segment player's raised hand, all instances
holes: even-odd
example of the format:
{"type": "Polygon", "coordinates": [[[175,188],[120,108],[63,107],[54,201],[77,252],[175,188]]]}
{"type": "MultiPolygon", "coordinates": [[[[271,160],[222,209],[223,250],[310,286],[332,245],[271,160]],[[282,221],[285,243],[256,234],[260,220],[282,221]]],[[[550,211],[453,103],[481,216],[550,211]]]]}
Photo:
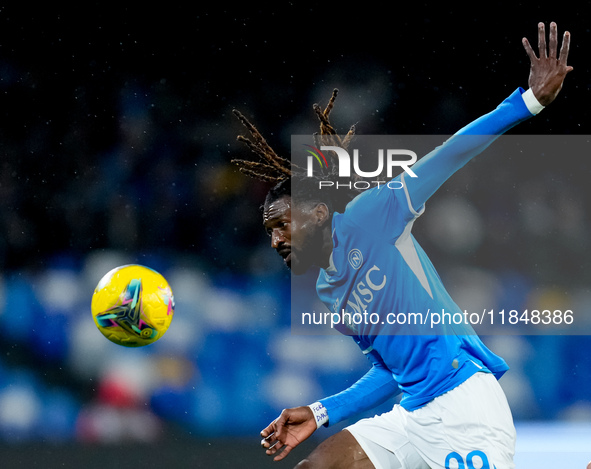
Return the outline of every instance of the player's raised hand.
{"type": "Polygon", "coordinates": [[[570,45],[570,33],[566,30],[563,36],[561,47],[557,57],[558,44],[557,31],[557,26],[555,22],[550,23],[549,40],[547,46],[546,41],[546,35],[544,23],[538,23],[538,46],[539,58],[534,52],[527,38],[523,38],[522,43],[530,59],[530,66],[529,85],[540,104],[546,106],[554,100],[562,87],[566,74],[574,68],[567,65],[567,61],[570,45]]]}
{"type": "Polygon", "coordinates": [[[286,457],[291,451],[295,447],[312,435],[317,428],[317,425],[313,414],[309,407],[304,406],[283,410],[279,417],[261,432],[263,439],[261,443],[263,447],[268,455],[276,455],[273,460],[278,461],[286,457]]]}

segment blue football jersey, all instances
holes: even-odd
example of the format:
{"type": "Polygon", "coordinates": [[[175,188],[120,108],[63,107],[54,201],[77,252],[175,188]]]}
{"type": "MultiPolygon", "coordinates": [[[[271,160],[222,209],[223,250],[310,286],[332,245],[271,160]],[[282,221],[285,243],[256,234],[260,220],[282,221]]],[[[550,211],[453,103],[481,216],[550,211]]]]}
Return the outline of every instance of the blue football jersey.
{"type": "MultiPolygon", "coordinates": [[[[479,371],[493,373],[498,379],[508,368],[506,362],[485,346],[469,324],[450,320],[445,324],[431,324],[432,315],[447,313],[450,317],[461,318],[464,313],[446,291],[435,268],[411,232],[414,221],[425,211],[424,204],[415,209],[408,187],[410,176],[402,174],[391,184],[372,188],[357,196],[347,207],[344,213],[335,213],[332,220],[333,246],[329,267],[320,271],[316,286],[319,297],[328,308],[342,319],[338,327],[341,332],[351,335],[373,364],[371,370],[349,389],[320,401],[328,411],[329,425],[369,408],[402,391],[401,405],[410,412],[457,386],[479,371]]],[[[492,112],[463,129],[458,133],[487,135],[482,143],[466,142],[476,155],[499,134],[532,115],[523,103],[520,88],[492,112]]],[[[445,171],[446,160],[437,155],[446,151],[447,142],[432,154],[433,169],[445,171]]],[[[419,176],[411,181],[419,194],[421,181],[419,176]]],[[[454,142],[453,151],[461,151],[462,143],[454,142]]]]}

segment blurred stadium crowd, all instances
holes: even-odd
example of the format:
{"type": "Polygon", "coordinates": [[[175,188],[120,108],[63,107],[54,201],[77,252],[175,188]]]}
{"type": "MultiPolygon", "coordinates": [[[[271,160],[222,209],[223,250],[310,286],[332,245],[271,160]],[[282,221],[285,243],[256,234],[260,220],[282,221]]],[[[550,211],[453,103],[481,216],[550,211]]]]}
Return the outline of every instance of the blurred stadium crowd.
{"type": "MultiPolygon", "coordinates": [[[[261,228],[259,206],[268,187],[240,175],[228,162],[239,148],[234,137],[243,131],[230,114],[229,100],[251,112],[264,135],[285,152],[291,134],[316,131],[307,94],[300,100],[271,88],[257,105],[255,96],[210,96],[208,87],[160,78],[140,78],[131,74],[109,81],[96,79],[64,86],[61,77],[25,67],[21,60],[0,59],[0,92],[5,108],[0,129],[0,267],[0,441],[155,441],[174,431],[194,435],[255,435],[285,406],[307,403],[352,384],[369,366],[351,339],[337,336],[300,336],[290,334],[290,278],[261,228]],[[176,314],[168,333],[157,344],[141,349],[125,349],[106,341],[91,322],[90,300],[95,284],[110,268],[127,263],[145,264],[165,274],[175,293],[176,314]],[[278,112],[282,105],[298,111],[292,116],[278,112]],[[277,104],[267,116],[264,110],[275,100],[277,104]]],[[[432,202],[415,230],[459,305],[485,304],[494,309],[550,304],[587,314],[591,310],[589,240],[589,191],[585,176],[589,162],[575,168],[575,159],[557,170],[554,159],[525,165],[504,156],[502,168],[489,154],[463,170],[432,202]]],[[[502,380],[517,420],[591,420],[588,386],[591,376],[588,335],[538,336],[498,336],[486,338],[491,347],[506,358],[512,369],[502,380]]],[[[392,85],[392,77],[378,72],[371,80],[360,72],[360,82],[344,87],[334,115],[344,128],[368,114],[368,132],[390,132],[379,112],[404,91],[392,85]]],[[[463,119],[463,109],[447,95],[439,110],[452,122],[463,119]]],[[[332,85],[319,79],[323,97],[332,85]]],[[[88,68],[99,74],[103,63],[88,68]]]]}

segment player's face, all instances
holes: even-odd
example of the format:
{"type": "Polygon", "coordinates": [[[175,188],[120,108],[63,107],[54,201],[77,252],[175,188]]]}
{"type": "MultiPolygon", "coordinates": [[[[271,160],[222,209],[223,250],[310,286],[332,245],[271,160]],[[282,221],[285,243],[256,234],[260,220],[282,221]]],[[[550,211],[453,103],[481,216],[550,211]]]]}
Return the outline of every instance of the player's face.
{"type": "Polygon", "coordinates": [[[317,242],[319,231],[313,215],[310,211],[292,207],[291,198],[286,196],[276,200],[265,207],[263,215],[263,224],[271,239],[271,245],[283,259],[285,264],[296,275],[303,274],[314,262],[316,257],[314,249],[321,244],[317,242]]]}

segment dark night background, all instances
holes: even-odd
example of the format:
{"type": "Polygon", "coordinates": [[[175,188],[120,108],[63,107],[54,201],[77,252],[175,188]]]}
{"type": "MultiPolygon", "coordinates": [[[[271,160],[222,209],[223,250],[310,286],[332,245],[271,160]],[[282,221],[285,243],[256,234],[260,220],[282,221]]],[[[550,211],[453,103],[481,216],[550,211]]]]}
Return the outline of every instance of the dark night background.
{"type": "MultiPolygon", "coordinates": [[[[569,62],[574,68],[557,100],[539,115],[509,132],[515,135],[590,135],[589,106],[590,3],[534,5],[524,2],[452,4],[332,3],[309,6],[294,2],[254,3],[239,6],[162,4],[136,7],[93,2],[74,6],[0,7],[0,304],[0,439],[14,468],[52,458],[76,458],[65,450],[72,443],[111,446],[122,462],[126,451],[108,437],[120,433],[127,444],[160,445],[162,460],[188,450],[193,465],[205,462],[217,438],[229,436],[244,444],[240,451],[257,451],[257,432],[283,408],[341,390],[364,372],[367,364],[350,343],[336,337],[325,368],[310,368],[310,358],[298,359],[302,349],[324,350],[321,344],[289,336],[289,280],[261,228],[259,207],[269,186],[243,177],[229,162],[247,151],[235,139],[246,132],[230,111],[241,109],[280,154],[289,154],[291,134],[310,134],[318,130],[312,104],[327,102],[333,87],[341,90],[330,119],[341,132],[355,122],[359,134],[450,134],[496,106],[518,86],[527,87],[529,62],[520,40],[525,35],[537,51],[537,21],[557,21],[560,39],[565,28],[573,34],[569,62]],[[129,261],[151,265],[171,280],[178,306],[170,334],[151,350],[118,350],[94,333],[89,311],[91,291],[106,270],[129,261]],[[129,359],[160,378],[118,381],[129,359]],[[128,413],[150,420],[154,433],[129,431],[119,417],[128,413]],[[13,417],[5,412],[23,406],[13,417]],[[343,355],[352,362],[338,364],[343,355]]],[[[511,183],[514,191],[500,199],[474,181],[495,179],[495,162],[467,171],[448,192],[472,199],[486,225],[506,209],[505,225],[513,228],[510,255],[494,255],[510,244],[487,234],[470,252],[446,251],[430,235],[431,226],[417,224],[418,234],[444,276],[457,281],[459,264],[484,268],[483,280],[521,288],[520,302],[564,289],[569,300],[588,306],[589,216],[588,161],[564,157],[569,166],[556,170],[557,161],[539,161],[532,170],[515,162],[520,179],[511,183]],[[518,220],[523,204],[538,194],[549,214],[547,232],[529,233],[518,220]],[[568,211],[558,190],[540,191],[535,179],[555,174],[568,189],[568,211]]],[[[516,422],[591,420],[588,386],[591,362],[577,352],[588,345],[588,336],[515,338],[495,345],[504,348],[515,374],[505,390],[511,397],[516,422]]],[[[230,467],[237,453],[220,448],[207,467],[230,467]]],[[[83,446],[89,468],[103,457],[96,447],[83,446]]],[[[262,458],[251,467],[264,467],[262,458]]]]}
{"type": "MultiPolygon", "coordinates": [[[[211,227],[194,180],[243,150],[235,142],[235,134],[244,132],[229,111],[239,107],[280,151],[287,152],[290,133],[296,125],[304,133],[316,131],[311,104],[326,102],[334,86],[342,89],[337,106],[351,111],[353,122],[335,112],[333,121],[343,132],[355,121],[360,133],[448,134],[495,106],[517,86],[527,87],[528,61],[520,41],[525,34],[535,45],[537,21],[557,20],[561,32],[568,27],[574,35],[570,61],[576,68],[551,111],[518,127],[520,133],[587,133],[588,66],[582,59],[589,32],[583,21],[585,2],[574,13],[520,5],[479,14],[462,14],[462,9],[428,5],[392,10],[372,5],[309,7],[284,2],[268,9],[261,6],[193,9],[175,6],[155,10],[124,8],[114,10],[98,3],[65,9],[2,10],[1,55],[3,183],[3,224],[9,239],[3,243],[2,262],[8,268],[39,261],[56,251],[75,250],[82,255],[89,248],[105,248],[112,242],[104,229],[119,204],[114,199],[155,187],[160,193],[140,199],[158,214],[138,221],[140,228],[127,241],[133,248],[154,249],[173,245],[195,253],[211,253],[210,237],[220,237],[219,220],[211,227]],[[126,153],[126,161],[117,167],[115,152],[126,153]],[[157,188],[164,181],[176,187],[157,188]]],[[[242,229],[225,243],[241,245],[251,242],[242,229]]],[[[223,224],[239,208],[223,209],[218,216],[223,224]]]]}

